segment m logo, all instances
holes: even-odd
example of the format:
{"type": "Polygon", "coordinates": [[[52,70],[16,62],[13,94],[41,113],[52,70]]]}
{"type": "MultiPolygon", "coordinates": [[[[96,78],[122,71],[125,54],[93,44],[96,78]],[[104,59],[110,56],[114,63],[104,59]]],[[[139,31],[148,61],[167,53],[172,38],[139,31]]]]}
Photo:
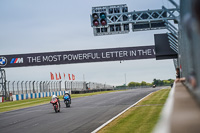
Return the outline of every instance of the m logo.
{"type": "Polygon", "coordinates": [[[19,63],[23,63],[23,58],[12,58],[11,62],[9,63],[12,64],[19,63]]]}
{"type": "Polygon", "coordinates": [[[7,63],[7,59],[4,57],[0,57],[0,66],[5,66],[7,63]]]}

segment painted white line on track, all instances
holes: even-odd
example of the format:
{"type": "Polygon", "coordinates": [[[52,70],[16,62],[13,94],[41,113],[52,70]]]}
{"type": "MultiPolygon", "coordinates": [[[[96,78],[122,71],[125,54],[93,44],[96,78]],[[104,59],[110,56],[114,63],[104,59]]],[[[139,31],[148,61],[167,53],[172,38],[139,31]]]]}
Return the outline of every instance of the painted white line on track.
{"type": "Polygon", "coordinates": [[[154,92],[151,92],[151,93],[147,95],[132,105],[130,106],[126,109],[114,117],[109,120],[105,123],[90,133],[96,133],[97,132],[107,125],[121,115],[131,108],[133,107],[145,98],[152,94],[154,92]]]}

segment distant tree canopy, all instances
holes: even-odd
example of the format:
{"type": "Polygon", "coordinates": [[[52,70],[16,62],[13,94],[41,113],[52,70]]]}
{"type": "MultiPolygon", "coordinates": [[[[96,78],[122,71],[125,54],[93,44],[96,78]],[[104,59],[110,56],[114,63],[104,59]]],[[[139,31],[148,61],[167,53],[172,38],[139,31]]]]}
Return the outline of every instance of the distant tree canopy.
{"type": "Polygon", "coordinates": [[[143,86],[152,86],[152,84],[150,83],[148,83],[144,81],[140,82],[142,83],[136,82],[130,82],[128,85],[128,87],[143,86]]]}
{"type": "Polygon", "coordinates": [[[157,86],[162,86],[169,85],[173,84],[174,80],[173,79],[163,80],[158,79],[154,79],[152,83],[153,84],[155,84],[157,86]]]}
{"type": "Polygon", "coordinates": [[[174,80],[173,79],[163,80],[158,79],[154,79],[152,83],[148,83],[144,81],[140,82],[142,83],[136,82],[130,82],[128,85],[128,87],[145,86],[151,86],[155,84],[157,86],[167,86],[173,84],[174,80]]]}

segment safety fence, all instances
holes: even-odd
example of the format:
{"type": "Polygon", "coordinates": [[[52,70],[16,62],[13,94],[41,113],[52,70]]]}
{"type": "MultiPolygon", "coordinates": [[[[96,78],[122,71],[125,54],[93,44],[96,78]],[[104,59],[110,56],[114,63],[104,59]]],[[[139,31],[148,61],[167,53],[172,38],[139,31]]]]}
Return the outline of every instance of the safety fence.
{"type": "Polygon", "coordinates": [[[32,93],[22,94],[18,94],[10,96],[11,99],[9,100],[16,101],[16,100],[19,101],[17,100],[32,99],[36,98],[51,97],[53,95],[59,96],[64,95],[65,91],[57,91],[55,92],[46,92],[32,93]]]}
{"type": "Polygon", "coordinates": [[[113,86],[99,83],[91,82],[85,83],[87,82],[79,81],[7,81],[6,84],[6,88],[7,92],[6,93],[3,89],[0,93],[0,96],[5,97],[5,95],[12,100],[20,100],[32,98],[38,98],[43,97],[52,96],[53,93],[61,95],[59,94],[64,94],[60,92],[63,92],[67,90],[70,90],[71,93],[81,93],[95,91],[105,90],[109,90],[113,89],[113,86]]]}
{"type": "Polygon", "coordinates": [[[6,83],[7,93],[11,94],[10,93],[14,94],[12,95],[18,94],[24,94],[31,93],[48,92],[57,91],[61,91],[61,82],[55,81],[9,81],[6,83]]]}

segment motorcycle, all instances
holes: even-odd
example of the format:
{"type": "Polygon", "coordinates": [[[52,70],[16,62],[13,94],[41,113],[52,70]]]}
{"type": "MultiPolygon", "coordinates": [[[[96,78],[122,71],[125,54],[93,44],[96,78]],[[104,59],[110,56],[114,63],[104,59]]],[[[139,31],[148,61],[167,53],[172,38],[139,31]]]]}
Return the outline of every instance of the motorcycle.
{"type": "Polygon", "coordinates": [[[60,112],[60,104],[58,99],[56,98],[52,98],[50,102],[51,104],[52,102],[53,108],[55,111],[55,113],[60,112]]]}
{"type": "Polygon", "coordinates": [[[66,103],[66,107],[70,107],[71,102],[71,98],[69,94],[65,94],[63,98],[64,100],[65,105],[66,103]]]}

